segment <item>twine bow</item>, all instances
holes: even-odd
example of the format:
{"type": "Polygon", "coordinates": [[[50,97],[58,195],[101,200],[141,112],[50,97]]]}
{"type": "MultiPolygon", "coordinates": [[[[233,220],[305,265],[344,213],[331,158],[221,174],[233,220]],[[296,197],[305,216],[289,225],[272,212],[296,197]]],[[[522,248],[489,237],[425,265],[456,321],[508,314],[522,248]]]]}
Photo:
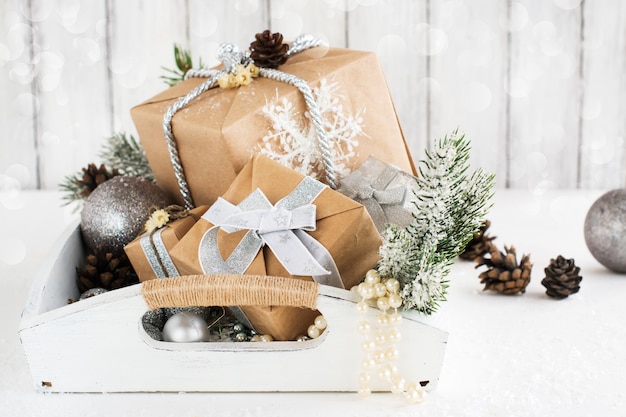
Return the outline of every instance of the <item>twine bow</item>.
{"type": "MultiPolygon", "coordinates": [[[[226,43],[221,45],[218,50],[218,59],[223,63],[223,69],[191,69],[186,73],[185,78],[196,77],[209,78],[201,84],[170,106],[163,117],[163,129],[172,164],[186,209],[190,209],[194,207],[193,201],[180,159],[172,128],[172,119],[177,112],[188,105],[191,101],[218,84],[219,78],[225,74],[235,73],[237,65],[247,65],[254,63],[248,51],[241,51],[233,44],[226,43]]],[[[325,169],[326,182],[332,189],[336,189],[336,180],[335,169],[330,150],[327,134],[323,127],[321,113],[311,90],[306,81],[294,75],[270,68],[259,68],[259,76],[296,86],[303,96],[315,130],[325,169]]],[[[309,35],[300,35],[290,46],[286,56],[289,57],[305,50],[323,45],[323,42],[309,35]]]]}
{"type": "Polygon", "coordinates": [[[291,275],[311,276],[318,282],[343,288],[343,284],[334,260],[326,248],[306,232],[316,230],[316,206],[312,203],[326,186],[306,176],[295,190],[273,206],[260,189],[256,190],[237,206],[220,197],[202,217],[215,225],[205,233],[201,240],[198,251],[198,258],[205,274],[226,273],[242,274],[247,270],[261,248],[267,244],[279,261],[291,275]],[[248,230],[226,261],[221,256],[218,246],[218,233],[220,229],[230,233],[239,230],[248,230]]]}

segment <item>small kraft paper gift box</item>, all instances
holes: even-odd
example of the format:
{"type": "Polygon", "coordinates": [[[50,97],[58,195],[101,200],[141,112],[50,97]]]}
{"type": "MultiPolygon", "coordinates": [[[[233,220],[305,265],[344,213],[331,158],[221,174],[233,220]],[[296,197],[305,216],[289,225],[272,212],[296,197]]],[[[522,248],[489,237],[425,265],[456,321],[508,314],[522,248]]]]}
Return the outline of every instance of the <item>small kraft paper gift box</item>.
{"type": "MultiPolygon", "coordinates": [[[[256,155],[241,171],[226,193],[219,199],[172,249],[170,254],[184,275],[227,273],[289,277],[304,280],[315,280],[320,283],[349,289],[360,281],[368,270],[375,266],[381,241],[374,224],[363,206],[308,176],[304,176],[262,155],[256,155]]],[[[318,313],[312,310],[289,307],[261,306],[247,306],[240,308],[255,330],[279,340],[293,340],[304,334],[318,313]]]]}
{"type": "Polygon", "coordinates": [[[294,169],[309,164],[314,172],[323,160],[333,159],[337,178],[320,178],[334,189],[333,182],[355,169],[371,155],[411,173],[415,171],[379,61],[374,53],[326,47],[308,37],[300,37],[290,44],[283,63],[276,69],[261,67],[264,63],[253,61],[254,53],[241,52],[232,45],[222,45],[218,56],[224,64],[216,69],[189,72],[186,80],[133,108],[131,114],[157,182],[175,201],[188,207],[211,204],[226,191],[233,180],[254,153],[262,153],[292,162],[294,169]],[[311,161],[311,147],[320,149],[311,161]],[[319,141],[327,141],[326,145],[315,145],[319,141]],[[189,188],[190,195],[180,191],[189,188]]]}
{"type": "Polygon", "coordinates": [[[175,220],[168,222],[164,226],[150,232],[143,233],[131,242],[125,246],[124,250],[135,271],[141,282],[151,279],[179,276],[180,274],[176,265],[169,254],[171,249],[189,230],[208,208],[208,206],[201,206],[185,212],[184,216],[175,220]]]}

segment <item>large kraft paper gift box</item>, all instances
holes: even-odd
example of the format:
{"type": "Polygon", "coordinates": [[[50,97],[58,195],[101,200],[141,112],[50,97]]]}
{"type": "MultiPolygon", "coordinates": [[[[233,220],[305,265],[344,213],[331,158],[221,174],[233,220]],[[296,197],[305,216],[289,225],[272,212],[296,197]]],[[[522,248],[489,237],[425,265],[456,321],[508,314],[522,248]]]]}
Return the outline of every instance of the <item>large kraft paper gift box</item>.
{"type": "MultiPolygon", "coordinates": [[[[293,103],[295,111],[302,115],[308,110],[300,91],[295,86],[259,76],[248,85],[232,88],[210,88],[172,116],[172,129],[179,155],[194,205],[210,205],[225,191],[252,155],[258,152],[271,126],[271,121],[261,113],[263,108],[271,100],[286,99],[293,103]]],[[[407,172],[415,174],[415,169],[405,142],[382,69],[375,53],[336,48],[316,47],[293,55],[277,70],[303,78],[311,88],[319,87],[321,80],[337,84],[342,110],[362,116],[362,129],[354,155],[345,167],[352,171],[372,155],[407,172]]],[[[131,109],[131,113],[157,183],[179,204],[183,202],[166,143],[162,125],[164,114],[173,103],[204,82],[205,78],[190,78],[131,109]]]]}
{"type": "MultiPolygon", "coordinates": [[[[324,188],[312,203],[315,207],[315,230],[304,232],[316,240],[329,252],[337,267],[343,286],[348,289],[357,284],[378,261],[378,252],[381,242],[374,224],[364,206],[308,177],[306,181],[312,181],[324,188]]],[[[233,205],[238,205],[260,190],[273,206],[304,182],[304,176],[262,155],[257,155],[242,170],[222,198],[233,205]]],[[[318,313],[307,308],[269,307],[241,307],[244,313],[258,332],[271,335],[278,340],[293,340],[301,335],[306,335],[307,328],[318,313]]],[[[171,255],[183,275],[210,273],[201,264],[202,253],[199,249],[200,244],[214,225],[205,219],[206,213],[171,250],[171,255]]],[[[291,275],[268,246],[263,246],[261,250],[253,253],[254,259],[244,273],[248,275],[265,275],[291,277],[295,279],[312,280],[312,276],[295,276],[291,275]]],[[[229,233],[219,230],[217,237],[218,256],[226,260],[248,232],[244,230],[229,233]]]]}

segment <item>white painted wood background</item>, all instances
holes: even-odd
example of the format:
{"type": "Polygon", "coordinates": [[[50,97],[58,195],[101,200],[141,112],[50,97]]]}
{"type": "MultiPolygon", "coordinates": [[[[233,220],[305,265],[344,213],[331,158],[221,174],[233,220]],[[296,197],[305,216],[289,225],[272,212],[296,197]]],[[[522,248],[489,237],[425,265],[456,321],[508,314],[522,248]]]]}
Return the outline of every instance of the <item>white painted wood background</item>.
{"type": "Polygon", "coordinates": [[[160,80],[161,66],[173,67],[172,44],[180,43],[209,64],[217,63],[214,57],[219,42],[231,42],[246,48],[255,33],[269,27],[291,39],[304,31],[325,39],[333,46],[376,51],[382,61],[401,122],[415,159],[422,159],[424,150],[434,139],[458,127],[467,133],[473,144],[472,163],[497,174],[498,187],[525,188],[538,192],[554,188],[614,188],[626,186],[626,0],[259,0],[0,0],[0,190],[40,188],[55,189],[63,177],[98,159],[104,139],[118,131],[135,132],[128,109],[167,87],[160,80]]]}

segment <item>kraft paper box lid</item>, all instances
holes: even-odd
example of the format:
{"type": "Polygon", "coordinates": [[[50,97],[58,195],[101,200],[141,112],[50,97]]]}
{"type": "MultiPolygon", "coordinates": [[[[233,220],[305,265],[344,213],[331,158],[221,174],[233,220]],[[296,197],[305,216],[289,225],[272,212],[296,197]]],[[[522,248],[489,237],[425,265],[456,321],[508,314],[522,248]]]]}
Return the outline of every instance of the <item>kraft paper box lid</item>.
{"type": "MultiPolygon", "coordinates": [[[[252,156],[260,150],[262,139],[270,131],[271,123],[262,113],[262,107],[275,98],[286,99],[293,103],[296,112],[303,114],[307,111],[303,96],[294,86],[260,77],[254,79],[250,85],[229,89],[211,88],[173,116],[172,127],[183,168],[195,205],[211,204],[226,191],[237,174],[252,156]]],[[[306,50],[291,57],[279,70],[302,78],[314,89],[323,78],[337,83],[342,106],[355,114],[362,110],[363,135],[358,138],[359,146],[355,148],[356,155],[350,162],[350,168],[355,169],[371,155],[396,166],[405,171],[415,173],[415,169],[402,133],[382,69],[374,53],[335,48],[320,48],[306,50]]],[[[162,128],[163,115],[173,103],[206,80],[202,78],[190,78],[135,107],[130,111],[158,185],[180,204],[182,200],[162,128]]]]}

